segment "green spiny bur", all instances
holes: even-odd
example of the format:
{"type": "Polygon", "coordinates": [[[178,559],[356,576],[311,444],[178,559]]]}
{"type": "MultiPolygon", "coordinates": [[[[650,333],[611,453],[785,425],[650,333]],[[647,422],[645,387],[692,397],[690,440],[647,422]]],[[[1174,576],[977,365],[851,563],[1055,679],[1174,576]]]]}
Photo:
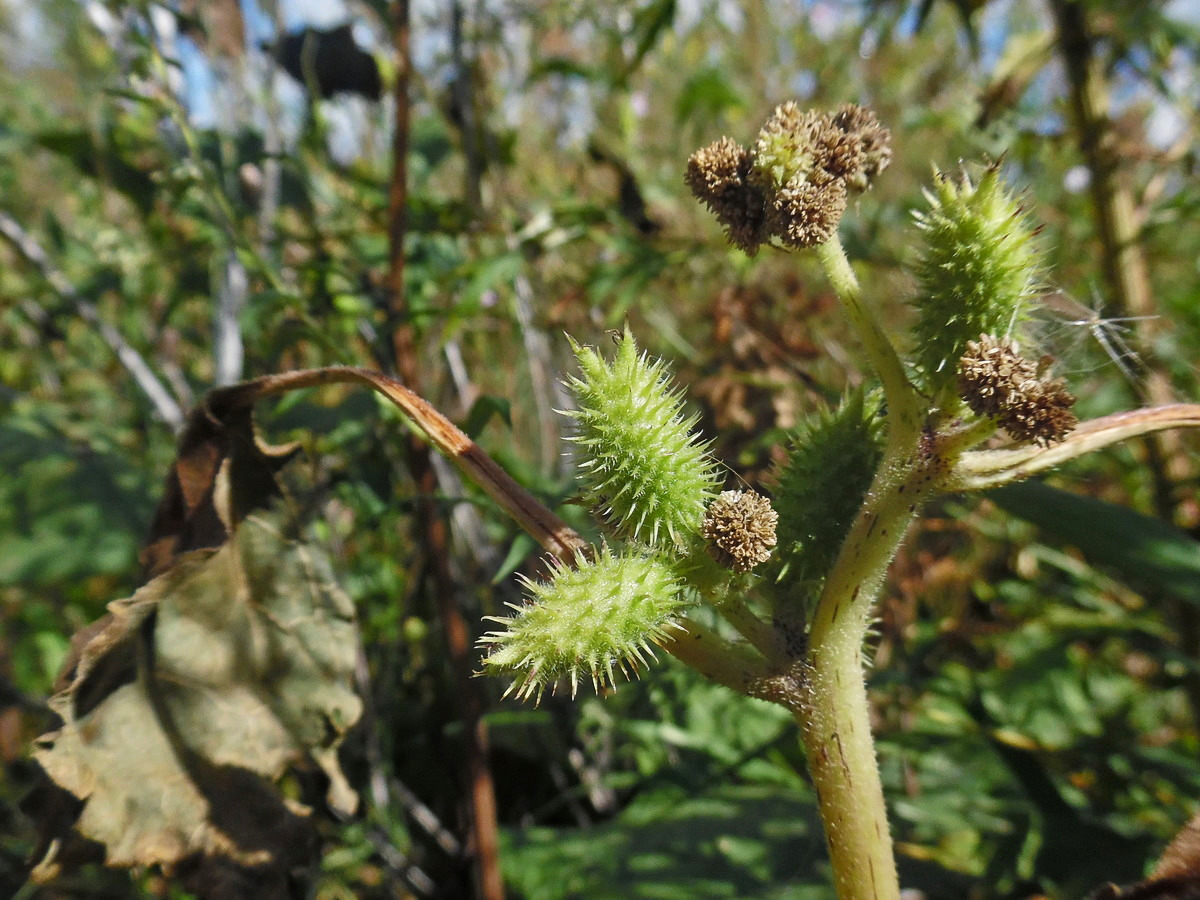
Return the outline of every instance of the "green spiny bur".
{"type": "Polygon", "coordinates": [[[510,605],[516,612],[513,616],[488,618],[505,628],[483,636],[480,642],[492,648],[482,663],[489,674],[511,674],[515,679],[508,690],[523,699],[540,698],[546,688],[569,681],[573,697],[581,680],[590,680],[595,687],[614,684],[617,671],[626,677],[653,656],[652,645],[666,641],[674,625],[673,615],[685,605],[682,585],[673,564],[652,553],[630,550],[615,552],[604,546],[593,560],[578,559],[576,568],[558,563],[549,582],[524,581],[528,597],[525,605],[510,605]]]}
{"type": "Polygon", "coordinates": [[[933,190],[925,192],[931,208],[915,214],[918,226],[923,233],[924,248],[914,270],[920,285],[914,302],[920,313],[914,329],[917,361],[931,390],[940,390],[953,381],[958,359],[963,355],[967,342],[985,334],[1005,337],[1025,315],[1027,305],[1038,289],[1040,255],[1035,239],[1036,233],[1016,199],[1007,191],[996,166],[990,166],[974,185],[965,173],[958,182],[943,173],[937,173],[933,190]]]}
{"type": "Polygon", "coordinates": [[[818,588],[832,564],[869,487],[881,457],[880,423],[874,403],[865,402],[862,392],[854,392],[836,410],[813,413],[797,429],[775,493],[775,505],[778,512],[778,556],[783,566],[782,581],[791,588],[786,593],[806,600],[818,588]]]}
{"type": "Polygon", "coordinates": [[[639,350],[628,332],[620,339],[612,362],[606,362],[595,350],[573,344],[583,375],[567,380],[578,401],[578,410],[565,413],[576,421],[577,430],[571,439],[582,447],[581,478],[585,498],[625,537],[657,547],[680,545],[697,532],[708,501],[715,495],[717,477],[714,463],[694,430],[698,417],[685,417],[679,392],[671,389],[669,376],[662,361],[650,361],[639,350]]]}

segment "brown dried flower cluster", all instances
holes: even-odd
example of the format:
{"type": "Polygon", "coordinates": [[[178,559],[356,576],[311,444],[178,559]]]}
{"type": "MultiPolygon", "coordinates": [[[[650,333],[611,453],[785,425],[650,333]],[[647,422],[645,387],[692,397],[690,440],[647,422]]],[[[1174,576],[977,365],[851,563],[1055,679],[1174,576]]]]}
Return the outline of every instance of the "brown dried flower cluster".
{"type": "Polygon", "coordinates": [[[869,187],[873,179],[888,167],[892,158],[889,131],[881,126],[872,109],[847,104],[834,117],[834,124],[847,135],[857,138],[862,160],[857,168],[850,170],[844,175],[849,189],[856,192],[863,192],[869,187]]]}
{"type": "Polygon", "coordinates": [[[1044,445],[1063,439],[1079,422],[1072,410],[1075,401],[1062,380],[1045,376],[1038,365],[1020,356],[1014,343],[1006,339],[997,339],[989,335],[981,335],[980,340],[968,342],[966,354],[960,359],[958,371],[959,394],[973,411],[982,416],[993,417],[1018,442],[1034,442],[1044,445]]]}
{"type": "Polygon", "coordinates": [[[694,195],[704,202],[726,229],[730,242],[750,255],[754,255],[766,236],[765,224],[766,216],[765,199],[757,187],[750,183],[752,157],[749,151],[727,136],[697,151],[689,159],[685,180],[694,195]]]}
{"type": "Polygon", "coordinates": [[[724,491],[709,506],[700,532],[709,543],[709,552],[719,563],[738,572],[745,572],[770,558],[770,549],[776,545],[776,528],[778,517],[768,499],[752,491],[724,491]]]}
{"type": "Polygon", "coordinates": [[[849,191],[863,192],[891,160],[890,135],[869,109],[848,105],[833,114],[802,110],[793,101],[778,106],[759,132],[753,149],[746,149],[727,136],[691,155],[685,179],[693,194],[705,203],[726,229],[731,243],[751,255],[774,236],[789,247],[802,248],[825,242],[832,236],[846,207],[849,191]]]}

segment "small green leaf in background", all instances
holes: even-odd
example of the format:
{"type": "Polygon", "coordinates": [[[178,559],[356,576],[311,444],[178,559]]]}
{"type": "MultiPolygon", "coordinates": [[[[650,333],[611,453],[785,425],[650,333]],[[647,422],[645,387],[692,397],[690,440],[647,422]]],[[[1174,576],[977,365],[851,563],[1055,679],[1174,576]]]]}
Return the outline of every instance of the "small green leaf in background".
{"type": "Polygon", "coordinates": [[[987,496],[1001,508],[1039,527],[1049,534],[1080,549],[1092,565],[1110,572],[1137,589],[1149,590],[1153,595],[1167,595],[1189,603],[1200,604],[1200,544],[1169,524],[1125,507],[1062,490],[1034,481],[1010,485],[989,492],[987,496]]]}
{"type": "Polygon", "coordinates": [[[491,419],[495,417],[500,419],[508,429],[512,429],[511,403],[506,399],[489,395],[482,395],[473,404],[462,427],[465,433],[473,439],[477,438],[491,419]]]}

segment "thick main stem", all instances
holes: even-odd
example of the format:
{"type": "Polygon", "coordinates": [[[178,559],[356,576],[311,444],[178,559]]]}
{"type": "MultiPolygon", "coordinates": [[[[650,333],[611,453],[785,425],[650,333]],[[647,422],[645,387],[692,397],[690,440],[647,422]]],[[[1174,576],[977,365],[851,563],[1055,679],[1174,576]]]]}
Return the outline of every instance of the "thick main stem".
{"type": "Polygon", "coordinates": [[[814,662],[809,674],[804,708],[795,715],[801,726],[810,774],[817,794],[838,900],[899,900],[899,885],[878,767],[870,731],[867,698],[860,652],[845,657],[832,652],[813,654],[814,662]]]}
{"type": "Polygon", "coordinates": [[[863,644],[872,609],[888,567],[922,499],[930,492],[934,483],[936,456],[913,445],[907,454],[890,454],[880,469],[832,569],[813,618],[802,708],[797,711],[826,837],[839,900],[898,900],[899,886],[881,781],[871,732],[863,660],[863,644]]]}
{"type": "Polygon", "coordinates": [[[863,661],[863,645],[873,606],[887,569],[919,505],[935,484],[937,456],[921,434],[924,420],[921,404],[887,335],[862,301],[861,288],[836,237],[816,248],[825,271],[851,321],[882,384],[889,409],[889,433],[884,460],[832,568],[814,614],[801,701],[794,713],[803,730],[803,739],[821,815],[839,900],[899,900],[899,883],[870,722],[863,661]]]}

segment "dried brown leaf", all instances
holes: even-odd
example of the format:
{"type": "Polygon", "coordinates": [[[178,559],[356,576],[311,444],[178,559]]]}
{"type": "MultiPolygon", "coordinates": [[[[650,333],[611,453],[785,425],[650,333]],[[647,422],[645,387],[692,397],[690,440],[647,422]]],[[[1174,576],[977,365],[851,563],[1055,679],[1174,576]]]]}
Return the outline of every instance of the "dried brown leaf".
{"type": "Polygon", "coordinates": [[[196,549],[220,547],[227,540],[231,527],[255,509],[262,508],[280,494],[275,475],[296,453],[296,445],[272,446],[263,442],[254,431],[251,408],[233,388],[210,396],[206,403],[191,412],[179,441],[175,459],[167,475],[164,490],[141,555],[144,568],[150,576],[164,572],[178,555],[196,549]],[[225,509],[219,506],[215,495],[217,474],[227,465],[229,492],[225,509]],[[233,402],[222,402],[230,395],[233,402]]]}
{"type": "Polygon", "coordinates": [[[353,607],[311,549],[285,538],[260,511],[280,496],[276,475],[295,448],[267,446],[255,434],[250,410],[262,398],[329,384],[357,384],[375,389],[404,411],[425,435],[557,557],[572,560],[587,543],[518,484],[462,432],[407,387],[386,375],[355,368],[334,367],[272,375],[213,391],[189,417],[141,558],[151,580],[131,597],[110,605],[108,615],[76,635],[51,705],[63,725],[40,739],[34,755],[48,775],[25,806],[43,830],[37,877],[48,881],[59,869],[99,857],[111,866],[158,865],[178,873],[189,890],[214,898],[287,897],[294,869],[312,864],[315,836],[305,807],[281,797],[273,782],[291,767],[311,760],[328,776],[327,804],[345,813],[358,801],[337,764],[337,747],[362,710],[351,686],[358,643],[353,607]]]}
{"type": "MultiPolygon", "coordinates": [[[[272,784],[290,767],[313,759],[330,779],[329,804],[349,813],[357,800],[336,762],[336,748],[362,711],[352,687],[357,641],[353,604],[334,584],[328,569],[310,548],[287,539],[263,516],[244,520],[223,548],[190,552],[128,599],[111,604],[107,625],[82,648],[72,683],[50,701],[64,725],[40,739],[34,756],[54,782],[84,803],[73,828],[77,835],[105,846],[105,862],[112,866],[161,865],[169,868],[197,858],[214,858],[276,875],[305,860],[297,852],[309,846],[306,808],[281,799],[272,784]],[[95,701],[81,704],[78,692],[95,683],[91,675],[114,656],[133,661],[133,678],[95,701]]],[[[39,877],[53,877],[56,868],[53,852],[39,866],[39,877]]],[[[218,497],[229,490],[227,464],[214,482],[218,497]]]]}

